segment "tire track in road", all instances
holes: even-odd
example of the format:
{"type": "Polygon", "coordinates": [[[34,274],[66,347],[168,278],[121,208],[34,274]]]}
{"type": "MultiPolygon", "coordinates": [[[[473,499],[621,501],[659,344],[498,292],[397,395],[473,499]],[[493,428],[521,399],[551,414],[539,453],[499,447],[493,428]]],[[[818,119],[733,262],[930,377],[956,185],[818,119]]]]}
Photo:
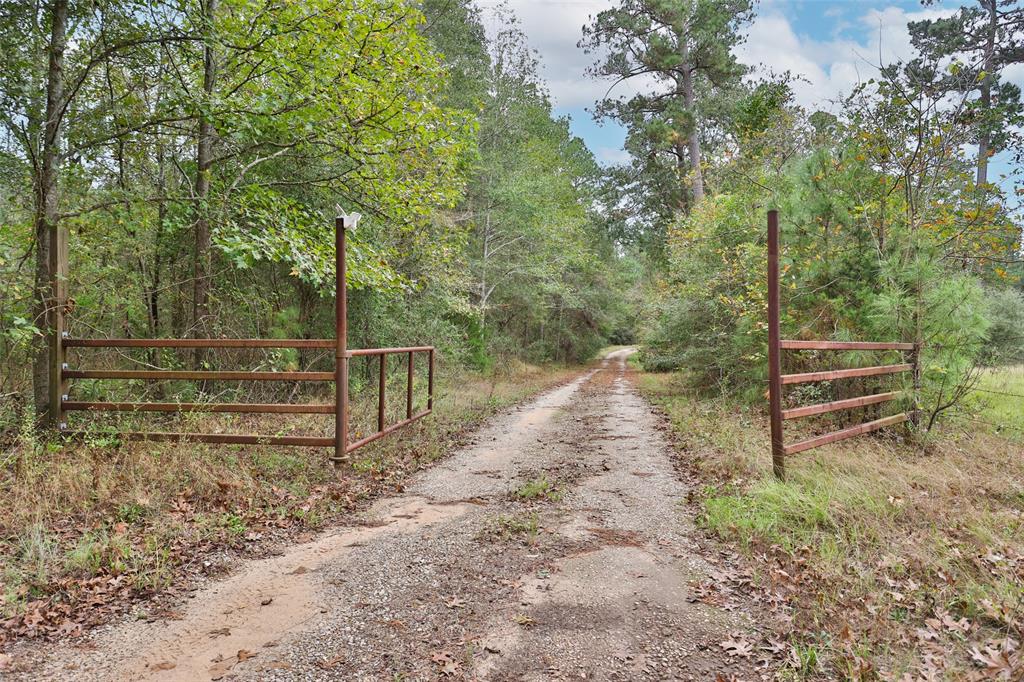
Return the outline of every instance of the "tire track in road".
{"type": "Polygon", "coordinates": [[[694,549],[692,520],[682,503],[689,489],[677,474],[653,413],[625,378],[628,350],[611,354],[600,366],[516,409],[502,414],[475,433],[469,445],[412,479],[404,495],[378,501],[351,527],[334,529],[275,558],[246,562],[232,576],[207,586],[185,605],[180,620],[124,623],[95,631],[86,647],[63,647],[41,654],[32,679],[101,680],[386,680],[476,679],[487,680],[610,679],[713,679],[719,671],[755,679],[754,672],[726,656],[716,644],[753,621],[748,615],[697,603],[689,586],[712,572],[694,549]],[[525,500],[513,493],[525,482],[542,478],[555,486],[547,499],[525,500]]]}

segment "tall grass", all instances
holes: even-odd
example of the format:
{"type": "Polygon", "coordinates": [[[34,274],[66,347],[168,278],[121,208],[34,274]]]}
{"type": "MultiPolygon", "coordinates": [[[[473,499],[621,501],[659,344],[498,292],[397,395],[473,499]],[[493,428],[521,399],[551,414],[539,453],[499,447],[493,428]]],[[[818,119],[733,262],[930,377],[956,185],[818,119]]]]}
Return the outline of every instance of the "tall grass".
{"type": "MultiPolygon", "coordinates": [[[[795,580],[792,643],[801,651],[813,646],[817,657],[813,674],[828,678],[850,668],[850,649],[841,642],[851,634],[877,674],[897,679],[906,672],[920,672],[936,647],[949,653],[941,655],[945,679],[961,679],[972,667],[970,648],[1010,635],[1020,640],[1024,592],[1024,449],[1021,442],[986,429],[964,428],[964,422],[950,422],[925,442],[903,436],[900,430],[845,441],[789,458],[785,483],[772,478],[767,421],[763,415],[724,399],[710,400],[687,391],[684,383],[667,374],[640,374],[638,384],[644,394],[668,414],[683,460],[705,483],[699,499],[701,522],[708,532],[758,559],[750,564],[768,586],[777,567],[795,580]],[[933,640],[921,636],[935,629],[928,623],[944,612],[970,620],[972,631],[960,635],[939,627],[933,640]]],[[[985,385],[1020,390],[1024,375],[1017,369],[989,377],[985,385]]],[[[983,414],[983,419],[1012,418],[1009,403],[996,403],[983,414]]],[[[1024,420],[1020,402],[1015,419],[1024,420]]]]}

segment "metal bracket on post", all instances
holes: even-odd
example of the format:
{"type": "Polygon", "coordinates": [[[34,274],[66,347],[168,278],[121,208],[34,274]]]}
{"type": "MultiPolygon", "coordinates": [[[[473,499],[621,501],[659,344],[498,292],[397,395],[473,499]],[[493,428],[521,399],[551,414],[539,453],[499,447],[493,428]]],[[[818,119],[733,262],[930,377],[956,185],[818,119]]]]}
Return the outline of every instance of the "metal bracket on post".
{"type": "Polygon", "coordinates": [[[769,210],[767,215],[768,227],[768,351],[771,448],[774,475],[780,480],[785,480],[785,454],[783,436],[782,401],[780,310],[779,255],[779,231],[777,210],[769,210]]]}
{"type": "Polygon", "coordinates": [[[348,392],[349,370],[349,361],[347,350],[347,304],[346,231],[355,229],[361,216],[359,213],[346,214],[340,213],[336,219],[336,351],[335,384],[336,390],[335,409],[335,455],[331,458],[336,467],[348,462],[349,398],[348,392]]]}

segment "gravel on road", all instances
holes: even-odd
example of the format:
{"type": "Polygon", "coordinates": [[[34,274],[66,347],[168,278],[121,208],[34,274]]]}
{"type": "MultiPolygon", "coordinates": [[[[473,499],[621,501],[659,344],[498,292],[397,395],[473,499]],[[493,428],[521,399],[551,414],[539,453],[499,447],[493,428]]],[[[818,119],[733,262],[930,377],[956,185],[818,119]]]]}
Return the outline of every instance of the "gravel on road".
{"type": "Polygon", "coordinates": [[[611,354],[602,365],[516,409],[499,416],[475,434],[470,444],[414,478],[401,496],[378,501],[351,526],[332,530],[277,557],[247,562],[228,578],[208,585],[181,606],[178,619],[124,623],[98,629],[84,642],[37,652],[32,674],[17,679],[106,680],[561,680],[753,680],[771,678],[770,672],[720,644],[754,628],[756,617],[740,608],[711,605],[693,597],[694,588],[715,572],[698,549],[692,513],[684,503],[690,486],[677,470],[657,418],[626,379],[627,350],[611,354]]]}

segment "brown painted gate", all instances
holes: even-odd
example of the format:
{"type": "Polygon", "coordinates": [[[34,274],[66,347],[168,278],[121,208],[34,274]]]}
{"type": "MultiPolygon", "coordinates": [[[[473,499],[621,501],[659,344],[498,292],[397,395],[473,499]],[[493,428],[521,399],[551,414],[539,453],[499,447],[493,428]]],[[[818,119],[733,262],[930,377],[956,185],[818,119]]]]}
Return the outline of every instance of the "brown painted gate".
{"type": "MultiPolygon", "coordinates": [[[[74,339],[64,331],[65,299],[62,295],[63,283],[58,281],[55,293],[53,355],[59,371],[59,384],[51,389],[51,416],[65,435],[74,436],[85,433],[68,428],[66,413],[75,411],[330,414],[335,414],[335,435],[330,437],[158,432],[121,432],[118,437],[136,440],[333,447],[335,451],[331,459],[336,463],[344,462],[352,451],[431,413],[433,408],[435,355],[434,346],[362,349],[348,350],[347,338],[346,230],[356,228],[357,215],[336,218],[336,339],[74,339]],[[334,372],[119,370],[71,369],[66,361],[68,348],[254,348],[335,349],[335,368],[334,372]],[[250,403],[93,402],[71,400],[69,382],[76,379],[137,380],[190,380],[335,382],[335,400],[333,404],[250,403]],[[379,357],[377,431],[353,442],[349,437],[349,359],[358,356],[375,356],[379,357]],[[404,355],[407,363],[406,402],[405,418],[390,425],[385,423],[386,377],[388,356],[404,355]],[[413,389],[416,354],[426,354],[428,365],[427,406],[414,414],[413,389]]],[[[66,272],[66,239],[61,229],[56,251],[63,260],[54,272],[66,272]]]]}
{"type": "Polygon", "coordinates": [[[778,210],[769,210],[768,215],[768,352],[771,448],[774,474],[781,480],[785,475],[785,460],[787,456],[905,422],[915,417],[915,411],[903,412],[787,445],[784,441],[783,421],[888,402],[909,397],[903,391],[891,391],[813,405],[783,409],[783,386],[788,385],[839,380],[856,377],[879,376],[913,372],[915,383],[918,376],[919,345],[913,343],[891,342],[859,342],[812,340],[781,340],[780,323],[779,241],[778,210]],[[783,350],[866,351],[898,351],[911,354],[905,363],[794,374],[781,374],[781,354],[783,350]]]}

